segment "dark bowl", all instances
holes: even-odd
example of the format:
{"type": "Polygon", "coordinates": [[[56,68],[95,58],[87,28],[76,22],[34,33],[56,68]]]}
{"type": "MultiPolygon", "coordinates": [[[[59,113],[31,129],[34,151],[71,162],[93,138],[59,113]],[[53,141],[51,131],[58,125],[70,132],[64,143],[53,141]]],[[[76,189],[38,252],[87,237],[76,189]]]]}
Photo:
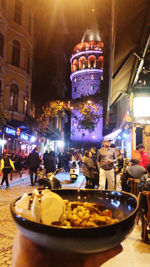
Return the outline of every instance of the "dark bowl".
{"type": "Polygon", "coordinates": [[[25,236],[34,242],[44,247],[53,248],[66,251],[82,253],[93,253],[107,250],[114,247],[122,242],[131,231],[133,228],[136,215],[138,208],[138,200],[134,195],[124,192],[111,191],[93,190],[94,189],[72,190],[59,189],[53,191],[60,195],[63,199],[67,199],[71,201],[83,201],[99,203],[105,207],[105,209],[109,209],[113,212],[113,217],[119,220],[116,224],[109,225],[93,228],[68,228],[54,226],[50,226],[30,221],[16,214],[15,207],[15,203],[19,198],[13,201],[10,206],[11,212],[15,222],[17,226],[25,236]]]}

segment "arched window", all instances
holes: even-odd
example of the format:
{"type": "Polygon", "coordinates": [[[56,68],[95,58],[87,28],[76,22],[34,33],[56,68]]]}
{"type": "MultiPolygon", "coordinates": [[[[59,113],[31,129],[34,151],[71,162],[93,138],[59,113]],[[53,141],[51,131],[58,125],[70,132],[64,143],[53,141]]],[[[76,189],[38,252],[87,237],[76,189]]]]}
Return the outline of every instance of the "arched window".
{"type": "Polygon", "coordinates": [[[23,5],[21,0],[15,0],[15,5],[14,20],[15,22],[21,25],[22,23],[22,17],[23,5]]]}
{"type": "Polygon", "coordinates": [[[12,65],[14,65],[18,67],[20,66],[20,59],[21,47],[20,43],[16,40],[13,41],[12,56],[12,65]]]}
{"type": "Polygon", "coordinates": [[[86,66],[86,58],[85,57],[81,57],[79,60],[79,69],[84,69],[86,66]]]}
{"type": "Polygon", "coordinates": [[[98,57],[98,66],[99,68],[103,68],[103,56],[99,56],[101,57],[98,57]]]}
{"type": "Polygon", "coordinates": [[[74,59],[72,67],[73,72],[77,70],[78,68],[78,63],[77,59],[74,59]]]}
{"type": "Polygon", "coordinates": [[[18,100],[19,90],[17,85],[16,84],[12,84],[10,87],[10,110],[14,111],[18,111],[18,100]]]}
{"type": "Polygon", "coordinates": [[[88,57],[88,68],[96,68],[96,57],[92,55],[88,57]]]}
{"type": "Polygon", "coordinates": [[[3,57],[4,55],[4,37],[2,33],[0,31],[0,56],[3,57]]]}
{"type": "Polygon", "coordinates": [[[1,0],[1,5],[4,10],[6,7],[6,0],[1,0]]]}

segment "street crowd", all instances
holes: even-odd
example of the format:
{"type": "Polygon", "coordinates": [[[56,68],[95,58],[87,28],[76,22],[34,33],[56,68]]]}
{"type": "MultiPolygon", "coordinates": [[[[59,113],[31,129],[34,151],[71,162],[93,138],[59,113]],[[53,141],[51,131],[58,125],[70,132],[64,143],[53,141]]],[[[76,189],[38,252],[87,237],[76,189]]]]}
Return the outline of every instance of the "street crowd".
{"type": "MultiPolygon", "coordinates": [[[[104,140],[102,147],[98,151],[93,147],[85,151],[83,156],[79,150],[73,151],[69,151],[59,154],[55,157],[55,151],[46,151],[41,158],[39,155],[37,147],[30,153],[28,157],[23,157],[20,155],[14,155],[11,159],[5,151],[2,155],[0,170],[3,175],[1,182],[1,186],[6,182],[6,188],[9,188],[8,174],[11,174],[11,179],[13,171],[17,171],[21,173],[23,168],[29,168],[31,186],[37,185],[38,179],[46,177],[50,174],[55,172],[56,168],[62,168],[68,173],[72,167],[79,165],[81,171],[82,168],[86,181],[86,185],[85,188],[89,189],[93,189],[97,188],[101,190],[106,190],[104,189],[131,192],[131,186],[130,179],[138,179],[137,187],[140,192],[146,191],[150,191],[150,167],[149,156],[148,152],[146,152],[143,144],[138,144],[137,149],[141,156],[140,161],[134,158],[129,160],[125,158],[115,146],[114,144],[111,144],[109,140],[104,140]]],[[[140,198],[140,209],[142,213],[142,218],[148,209],[145,198],[141,193],[140,198]]],[[[143,220],[142,229],[142,238],[144,238],[144,241],[149,241],[148,235],[144,233],[144,222],[143,220]]],[[[58,185],[61,183],[57,183],[58,185]]]]}

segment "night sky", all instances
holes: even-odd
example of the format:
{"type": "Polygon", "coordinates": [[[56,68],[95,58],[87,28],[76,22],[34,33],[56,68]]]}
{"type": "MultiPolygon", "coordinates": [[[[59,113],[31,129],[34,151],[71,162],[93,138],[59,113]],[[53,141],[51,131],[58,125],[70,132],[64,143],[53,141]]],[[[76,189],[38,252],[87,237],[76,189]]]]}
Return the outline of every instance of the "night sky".
{"type": "MultiPolygon", "coordinates": [[[[94,9],[94,15],[99,27],[101,36],[104,43],[104,79],[102,87],[102,95],[104,103],[104,115],[106,111],[108,95],[109,82],[113,73],[117,70],[123,60],[132,48],[140,54],[144,46],[144,45],[148,22],[150,18],[149,6],[150,2],[149,0],[115,0],[116,11],[115,24],[116,22],[115,41],[115,45],[113,49],[114,55],[114,69],[110,70],[111,41],[111,0],[37,0],[37,5],[35,15],[35,33],[33,74],[32,97],[34,104],[35,102],[37,108],[51,100],[60,98],[61,87],[63,83],[63,80],[65,80],[67,88],[65,95],[66,99],[71,96],[70,70],[70,59],[74,46],[81,41],[84,32],[91,24],[93,14],[91,9],[94,9]],[[66,58],[64,62],[64,53],[66,58]],[[62,71],[62,78],[60,74],[62,71]]],[[[127,63],[123,67],[124,73],[116,78],[120,81],[114,89],[119,90],[122,82],[122,77],[126,77],[127,80],[125,84],[128,84],[128,79],[131,80],[131,70],[133,79],[136,70],[135,65],[130,71],[126,67],[127,63]]]]}
{"type": "Polygon", "coordinates": [[[93,13],[92,14],[92,9],[94,9],[94,14],[99,27],[102,39],[104,39],[104,33],[107,15],[110,8],[109,0],[72,0],[58,0],[54,1],[47,0],[39,1],[39,3],[35,15],[35,43],[34,54],[33,77],[32,95],[33,101],[39,106],[46,103],[49,100],[59,98],[59,94],[57,91],[57,86],[55,82],[55,77],[59,67],[61,72],[61,66],[57,64],[64,51],[66,56],[64,81],[66,81],[67,89],[65,96],[70,97],[71,88],[70,77],[70,62],[69,60],[75,45],[80,42],[86,29],[91,25],[93,13]],[[65,28],[62,22],[65,21],[65,28]]]}

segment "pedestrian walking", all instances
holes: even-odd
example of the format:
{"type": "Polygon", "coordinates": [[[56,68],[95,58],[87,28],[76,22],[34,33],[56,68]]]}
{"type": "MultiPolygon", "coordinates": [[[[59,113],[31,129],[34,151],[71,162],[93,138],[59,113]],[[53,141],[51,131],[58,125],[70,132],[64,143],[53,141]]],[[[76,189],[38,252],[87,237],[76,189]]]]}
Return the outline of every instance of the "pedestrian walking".
{"type": "Polygon", "coordinates": [[[104,190],[105,188],[106,183],[106,179],[107,179],[108,187],[109,190],[114,190],[114,164],[117,163],[117,158],[116,154],[115,149],[112,148],[111,149],[109,140],[104,140],[103,142],[103,146],[105,146],[98,150],[97,157],[97,164],[99,171],[99,189],[104,190]]]}
{"type": "Polygon", "coordinates": [[[27,162],[28,162],[28,164],[30,172],[30,177],[31,185],[33,186],[37,181],[37,171],[40,165],[40,159],[38,153],[38,149],[36,148],[34,148],[33,152],[29,154],[27,162]],[[35,174],[35,179],[33,183],[33,180],[33,174],[35,174]]]}
{"type": "Polygon", "coordinates": [[[45,166],[44,166],[46,170],[46,174],[49,173],[53,173],[56,169],[55,156],[55,152],[54,151],[50,151],[50,152],[45,162],[45,166]]]}
{"type": "Polygon", "coordinates": [[[12,170],[15,171],[15,169],[14,165],[12,161],[5,152],[4,154],[3,152],[1,162],[1,172],[3,172],[3,177],[1,183],[1,187],[3,184],[5,180],[6,186],[7,189],[9,186],[8,178],[8,174],[11,173],[12,170]]]}
{"type": "Polygon", "coordinates": [[[96,169],[96,168],[92,159],[92,153],[89,151],[85,151],[84,157],[83,168],[83,172],[86,179],[86,188],[94,188],[95,184],[94,183],[94,179],[92,177],[92,171],[96,169]]]}
{"type": "Polygon", "coordinates": [[[45,169],[46,162],[49,156],[49,154],[47,150],[46,151],[43,155],[43,161],[44,167],[45,169]]]}
{"type": "Polygon", "coordinates": [[[116,186],[116,190],[119,191],[121,190],[121,176],[120,174],[123,168],[123,157],[121,153],[118,149],[115,149],[117,157],[117,164],[115,166],[115,174],[116,186]]]}
{"type": "Polygon", "coordinates": [[[147,167],[149,163],[149,156],[148,152],[145,151],[145,148],[143,144],[139,144],[137,147],[137,149],[141,155],[141,159],[140,160],[139,165],[143,167],[147,170],[147,167]]]}

